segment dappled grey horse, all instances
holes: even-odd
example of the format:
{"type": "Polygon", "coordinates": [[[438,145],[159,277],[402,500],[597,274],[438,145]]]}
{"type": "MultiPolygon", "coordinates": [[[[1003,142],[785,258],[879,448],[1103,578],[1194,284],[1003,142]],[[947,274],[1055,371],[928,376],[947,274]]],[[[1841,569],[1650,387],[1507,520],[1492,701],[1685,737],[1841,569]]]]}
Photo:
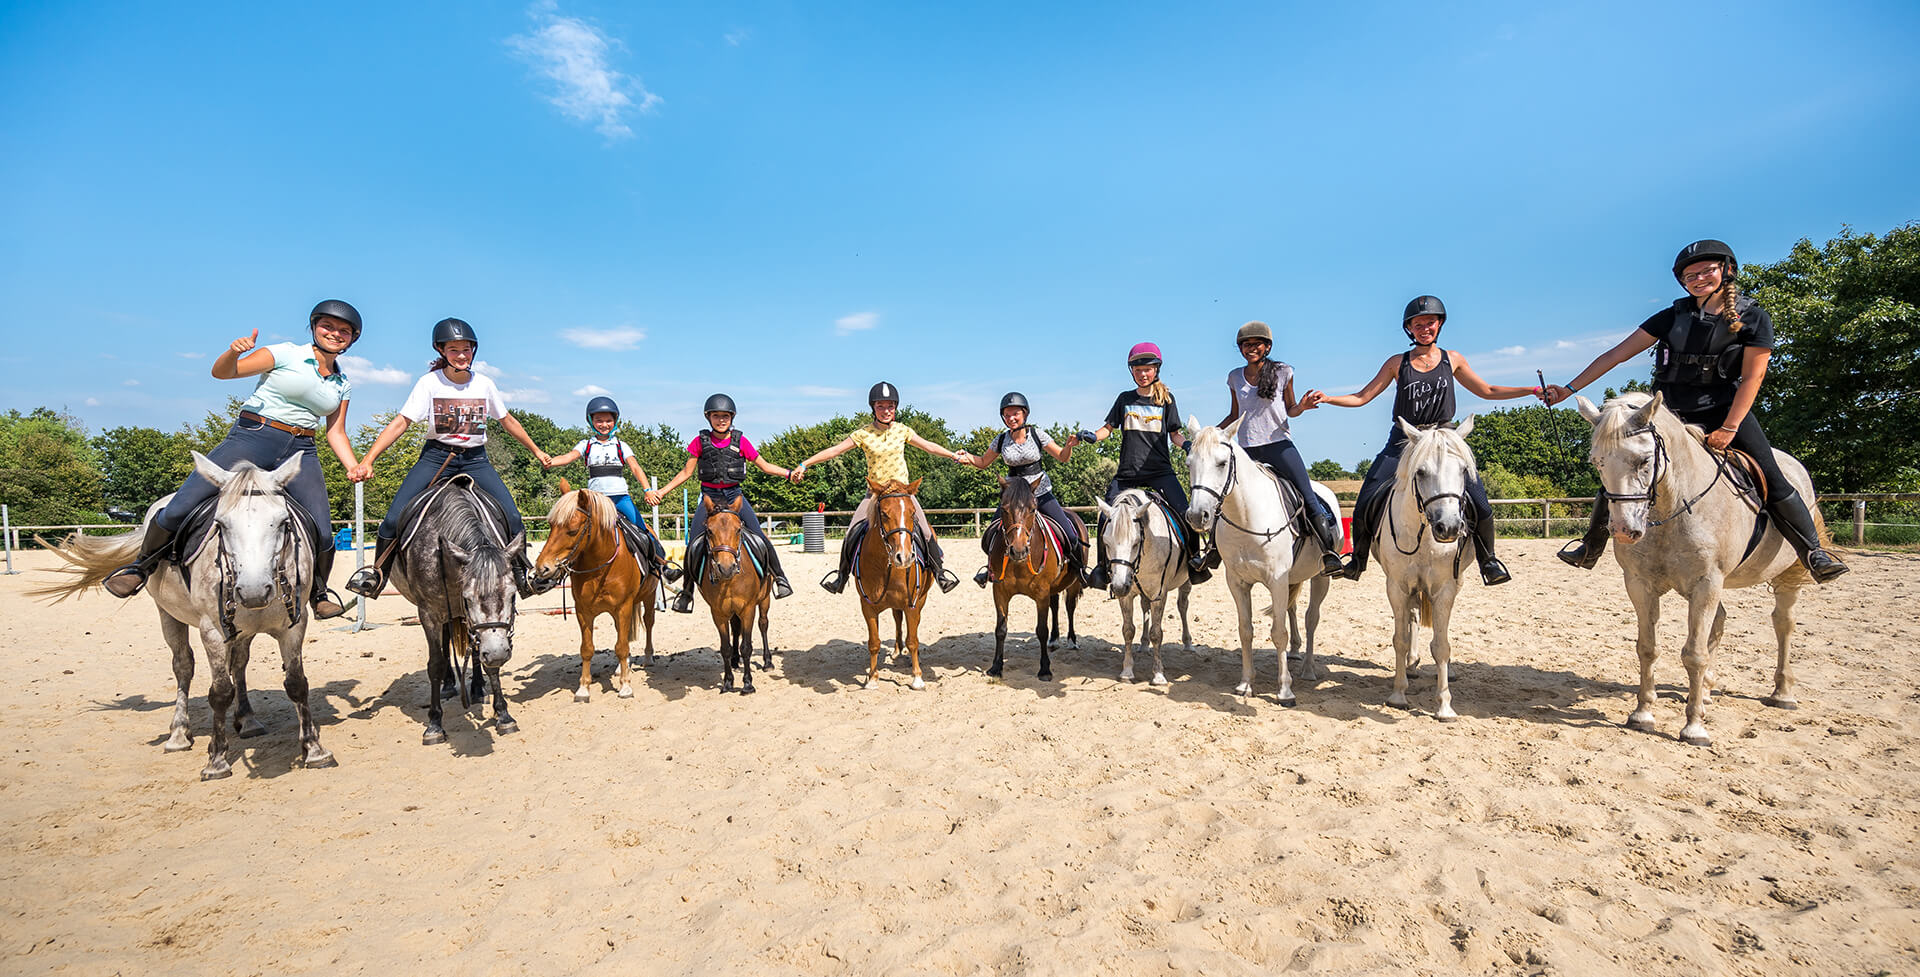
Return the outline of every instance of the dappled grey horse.
{"type": "MultiPolygon", "coordinates": [[[[225,715],[236,703],[234,729],[245,738],[265,731],[252,717],[244,680],[253,637],[268,634],[280,644],[286,692],[297,713],[303,764],[310,768],[333,767],[336,758],[321,745],[308,706],[309,686],[302,659],[311,577],[312,547],[331,543],[313,540],[307,520],[297,515],[284,488],[295,477],[302,459],[297,454],[271,472],[241,461],[231,472],[194,451],[195,471],[219,489],[207,535],[181,562],[163,558],[145,588],[159,610],[162,633],[172,652],[177,694],[166,752],[184,751],[192,747],[187,704],[195,664],[187,635],[189,626],[199,629],[211,674],[208,702],[215,719],[203,781],[231,776],[225,715]]],[[[98,583],[136,557],[148,527],[172,498],[171,494],[150,506],[140,529],[106,538],[75,535],[52,549],[70,564],[71,580],[34,591],[59,600],[98,583]]]]}
{"type": "Polygon", "coordinates": [[[505,735],[519,729],[509,712],[500,681],[500,669],[511,657],[517,595],[508,554],[521,551],[525,534],[505,538],[505,521],[465,475],[455,475],[443,488],[435,490],[401,528],[393,554],[390,578],[400,593],[415,605],[428,647],[428,683],[432,692],[423,745],[446,743],[442,703],[446,688],[455,687],[464,707],[478,705],[486,684],[492,686],[495,732],[505,735]],[[455,666],[473,668],[469,681],[459,681],[455,666]]]}
{"type": "MultiPolygon", "coordinates": [[[[1703,719],[1712,686],[1711,661],[1722,637],[1726,613],[1721,601],[1722,590],[1770,583],[1774,596],[1773,624],[1778,650],[1773,693],[1761,700],[1772,707],[1796,708],[1789,654],[1798,591],[1813,581],[1780,530],[1770,524],[1756,537],[1755,513],[1730,483],[1720,461],[1701,443],[1705,434],[1662,407],[1662,395],[1633,392],[1607,401],[1600,409],[1583,397],[1576,399],[1580,413],[1595,427],[1590,455],[1607,496],[1615,554],[1638,617],[1639,692],[1636,707],[1626,722],[1630,728],[1651,729],[1655,691],[1652,669],[1658,653],[1655,637],[1661,597],[1668,591],[1680,591],[1688,603],[1687,636],[1681,655],[1690,683],[1682,741],[1700,746],[1711,743],[1703,719]]],[[[1794,490],[1809,501],[1815,497],[1810,477],[1798,460],[1776,449],[1774,458],[1794,490]]],[[[1824,534],[1817,507],[1812,507],[1816,532],[1824,534]]]]}

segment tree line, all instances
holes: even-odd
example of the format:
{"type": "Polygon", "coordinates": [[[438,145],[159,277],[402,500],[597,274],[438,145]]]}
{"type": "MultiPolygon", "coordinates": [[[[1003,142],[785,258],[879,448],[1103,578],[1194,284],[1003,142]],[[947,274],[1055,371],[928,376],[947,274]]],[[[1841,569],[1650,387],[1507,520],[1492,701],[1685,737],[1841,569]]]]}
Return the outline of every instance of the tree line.
{"type": "MultiPolygon", "coordinates": [[[[1819,247],[1803,239],[1778,263],[1749,265],[1740,271],[1741,287],[1772,313],[1777,342],[1758,406],[1774,444],[1801,459],[1826,492],[1920,491],[1920,293],[1920,221],[1879,236],[1846,230],[1819,247]]],[[[150,503],[175,489],[191,471],[190,450],[209,451],[225,437],[242,400],[231,397],[225,409],[173,431],[122,425],[90,436],[78,417],[46,407],[0,415],[0,501],[10,505],[14,524],[103,524],[136,519],[150,503]]],[[[1498,409],[1478,416],[1470,439],[1490,494],[1497,498],[1589,496],[1599,487],[1587,458],[1591,430],[1576,414],[1537,406],[1498,409]]],[[[745,489],[763,512],[852,509],[865,493],[865,459],[856,451],[813,467],[799,486],[749,468],[745,489]]],[[[488,455],[528,515],[543,514],[558,494],[558,475],[584,486],[583,462],[546,471],[490,421],[488,455]]],[[[1101,496],[1117,465],[1119,438],[1082,446],[1067,463],[1045,461],[1058,495],[1066,505],[1090,505],[1101,496]]],[[[997,473],[945,463],[914,466],[923,475],[921,499],[928,508],[975,508],[995,505],[999,489],[997,473]]],[[[842,415],[768,436],[749,431],[757,447],[785,465],[838,442],[867,420],[864,415],[842,415]]],[[[623,421],[616,432],[662,484],[683,466],[690,437],[663,423],[649,428],[623,421]]],[[[402,437],[366,485],[367,513],[377,519],[396,493],[425,430],[417,425],[402,437]]],[[[981,454],[1001,428],[955,432],[944,420],[904,405],[899,418],[931,441],[981,454]]],[[[535,442],[559,454],[589,435],[586,429],[516,409],[515,414],[535,442]]],[[[350,518],[354,491],[338,461],[323,446],[319,454],[336,520],[350,518]]],[[[1319,480],[1363,477],[1367,459],[1350,469],[1326,458],[1309,467],[1319,480]]],[[[389,410],[357,428],[351,438],[359,455],[393,416],[389,410]]],[[[1063,442],[1072,431],[1058,424],[1047,432],[1063,442]]],[[[1626,389],[1645,389],[1645,379],[1634,378],[1626,389]]]]}

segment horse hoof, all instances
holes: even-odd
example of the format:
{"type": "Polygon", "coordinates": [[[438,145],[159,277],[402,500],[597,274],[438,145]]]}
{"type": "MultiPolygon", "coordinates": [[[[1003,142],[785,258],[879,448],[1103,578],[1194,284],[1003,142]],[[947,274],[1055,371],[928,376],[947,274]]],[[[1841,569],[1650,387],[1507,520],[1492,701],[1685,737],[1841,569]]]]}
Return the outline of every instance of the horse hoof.
{"type": "Polygon", "coordinates": [[[200,776],[203,782],[228,778],[232,776],[232,771],[230,766],[223,766],[219,768],[214,768],[210,767],[202,771],[200,776]]]}
{"type": "Polygon", "coordinates": [[[1243,697],[1250,696],[1252,692],[1252,688],[1249,684],[1243,683],[1236,686],[1234,690],[1234,694],[1243,697]]]}
{"type": "Polygon", "coordinates": [[[321,769],[337,767],[338,763],[334,755],[327,751],[321,750],[317,755],[313,754],[307,755],[302,763],[306,769],[321,769]]]}
{"type": "Polygon", "coordinates": [[[1626,728],[1639,731],[1652,731],[1655,727],[1654,719],[1649,715],[1634,714],[1629,716],[1625,723],[1626,728]]]}
{"type": "Polygon", "coordinates": [[[1459,717],[1453,713],[1449,712],[1447,713],[1436,713],[1435,717],[1437,721],[1444,723],[1451,723],[1457,721],[1459,717]]]}
{"type": "Polygon", "coordinates": [[[750,695],[755,693],[755,688],[751,685],[743,685],[740,690],[740,694],[745,695],[750,695]]]}
{"type": "Polygon", "coordinates": [[[1410,710],[1410,704],[1407,700],[1403,699],[1397,701],[1390,697],[1385,704],[1390,708],[1401,710],[1410,710]]]}
{"type": "Polygon", "coordinates": [[[1000,674],[988,673],[986,677],[989,684],[1001,685],[1005,684],[1004,679],[1000,674]]]}
{"type": "Polygon", "coordinates": [[[168,740],[163,745],[163,751],[167,753],[182,752],[191,749],[193,745],[191,737],[183,738],[176,737],[168,740]]]}
{"type": "Polygon", "coordinates": [[[622,699],[629,699],[634,697],[634,691],[630,685],[619,690],[618,697],[622,699]]]}
{"type": "Polygon", "coordinates": [[[1695,746],[1711,746],[1711,736],[1703,731],[1691,733],[1683,730],[1680,736],[1681,740],[1688,745],[1695,746]]]}
{"type": "Polygon", "coordinates": [[[926,684],[920,677],[915,677],[910,686],[911,689],[916,691],[925,690],[926,684]]]}
{"type": "Polygon", "coordinates": [[[1038,672],[1036,678],[1041,681],[1050,681],[1054,678],[1051,672],[1038,672]]]}
{"type": "Polygon", "coordinates": [[[1798,709],[1797,699],[1768,696],[1761,699],[1764,706],[1790,711],[1794,711],[1798,709]]]}
{"type": "Polygon", "coordinates": [[[577,703],[584,703],[590,701],[590,691],[582,689],[576,691],[573,696],[573,700],[577,703]]]}
{"type": "Polygon", "coordinates": [[[1293,708],[1297,707],[1297,699],[1293,696],[1287,696],[1277,699],[1279,705],[1286,708],[1293,708]]]}
{"type": "Polygon", "coordinates": [[[257,721],[249,719],[248,721],[236,727],[237,735],[241,738],[246,739],[255,738],[263,735],[267,732],[267,728],[257,721]]]}
{"type": "Polygon", "coordinates": [[[1130,671],[1124,671],[1119,675],[1119,680],[1123,682],[1131,683],[1135,681],[1134,673],[1130,671]]]}
{"type": "Polygon", "coordinates": [[[447,742],[448,738],[445,732],[440,730],[430,730],[422,734],[422,744],[428,746],[443,744],[447,742]]]}

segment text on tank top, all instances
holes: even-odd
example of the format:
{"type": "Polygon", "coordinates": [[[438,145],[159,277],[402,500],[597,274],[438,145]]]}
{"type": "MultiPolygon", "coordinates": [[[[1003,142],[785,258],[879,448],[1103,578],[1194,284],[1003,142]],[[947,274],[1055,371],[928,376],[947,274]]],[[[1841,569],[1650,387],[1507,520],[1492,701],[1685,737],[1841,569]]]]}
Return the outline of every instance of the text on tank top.
{"type": "Polygon", "coordinates": [[[1421,371],[1413,367],[1411,351],[1403,354],[1397,380],[1393,416],[1416,426],[1439,424],[1452,421],[1456,410],[1453,372],[1448,352],[1442,349],[1440,363],[1432,371],[1421,371]]]}

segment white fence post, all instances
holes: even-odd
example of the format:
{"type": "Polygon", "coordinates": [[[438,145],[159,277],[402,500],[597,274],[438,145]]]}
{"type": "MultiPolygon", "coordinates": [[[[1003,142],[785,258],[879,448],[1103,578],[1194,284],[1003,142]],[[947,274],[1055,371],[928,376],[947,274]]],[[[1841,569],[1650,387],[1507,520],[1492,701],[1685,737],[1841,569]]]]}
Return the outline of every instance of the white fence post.
{"type": "Polygon", "coordinates": [[[1853,515],[1854,543],[1855,547],[1864,546],[1866,501],[1862,499],[1854,499],[1853,504],[1853,515]]]}
{"type": "Polygon", "coordinates": [[[4,545],[6,569],[3,574],[10,575],[19,573],[13,567],[12,553],[14,537],[10,522],[10,507],[4,504],[0,504],[0,545],[4,545]]]}

